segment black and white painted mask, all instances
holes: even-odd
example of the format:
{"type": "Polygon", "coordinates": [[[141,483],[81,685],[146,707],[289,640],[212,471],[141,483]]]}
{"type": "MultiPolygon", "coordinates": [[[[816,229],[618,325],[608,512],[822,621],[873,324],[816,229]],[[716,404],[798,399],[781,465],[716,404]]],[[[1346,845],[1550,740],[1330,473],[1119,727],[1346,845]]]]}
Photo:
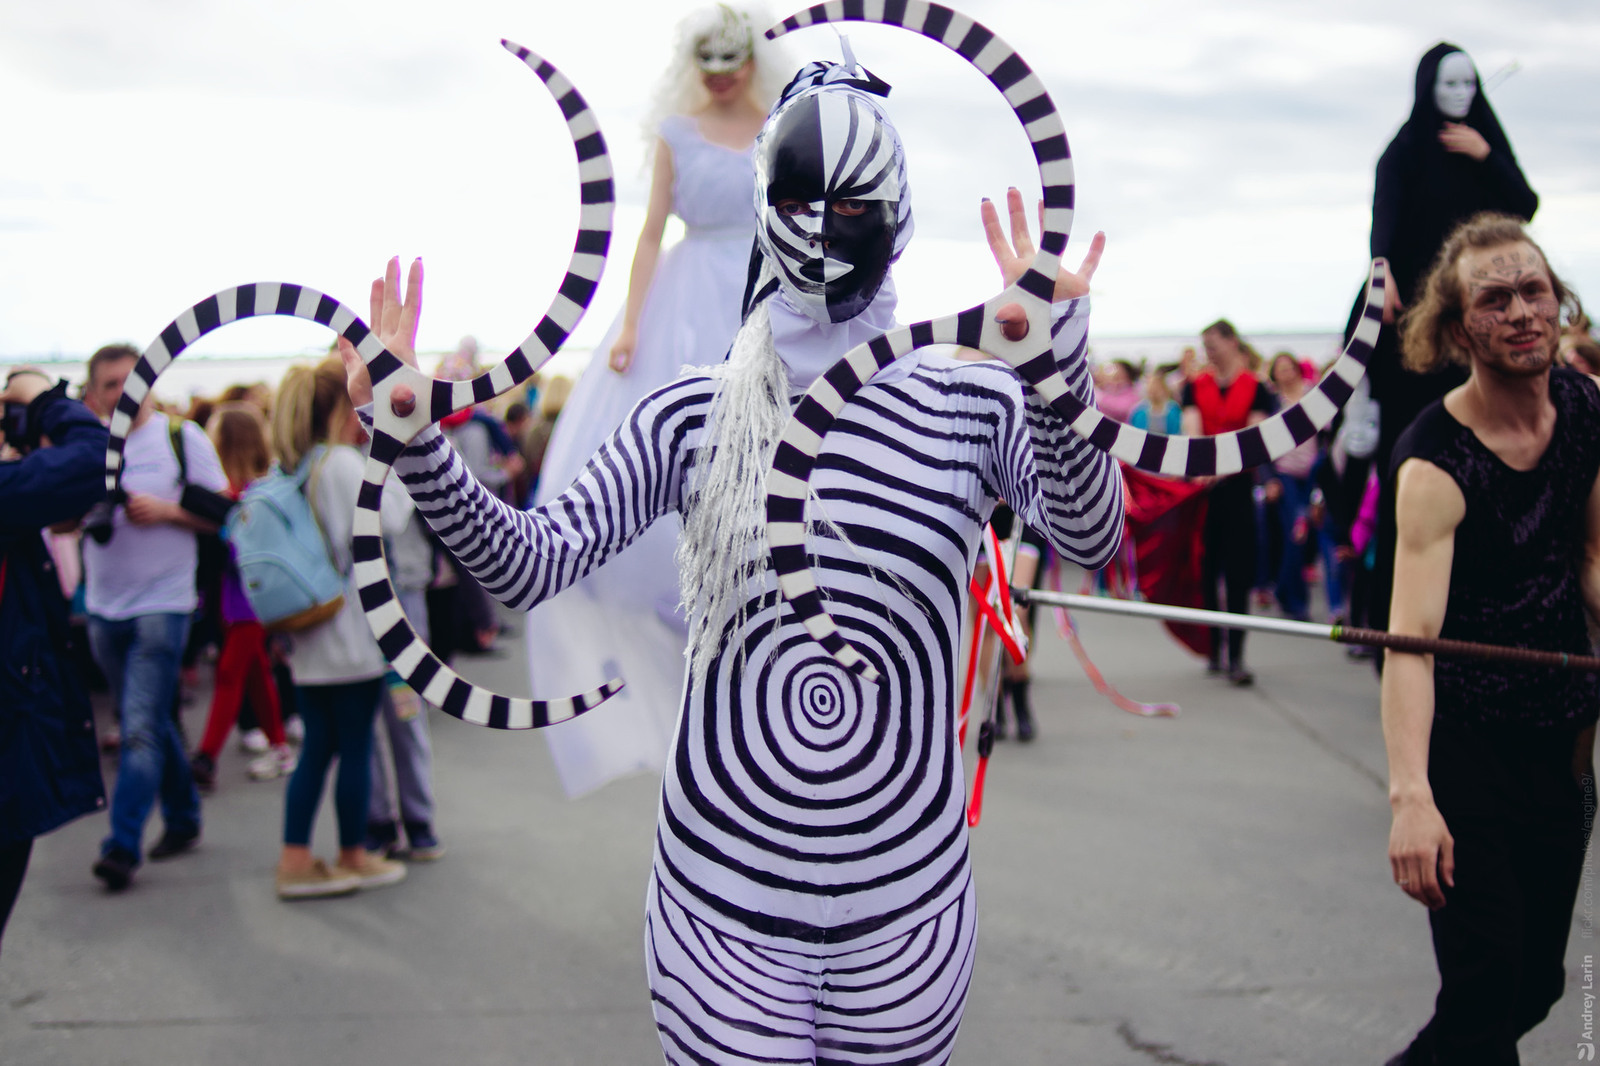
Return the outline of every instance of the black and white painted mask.
{"type": "Polygon", "coordinates": [[[909,201],[904,172],[904,154],[897,134],[864,86],[883,83],[833,64],[814,64],[802,71],[758,138],[755,156],[756,180],[757,240],[792,307],[818,322],[841,322],[858,316],[873,302],[910,235],[909,201]],[[804,85],[809,70],[815,80],[804,85]]]}

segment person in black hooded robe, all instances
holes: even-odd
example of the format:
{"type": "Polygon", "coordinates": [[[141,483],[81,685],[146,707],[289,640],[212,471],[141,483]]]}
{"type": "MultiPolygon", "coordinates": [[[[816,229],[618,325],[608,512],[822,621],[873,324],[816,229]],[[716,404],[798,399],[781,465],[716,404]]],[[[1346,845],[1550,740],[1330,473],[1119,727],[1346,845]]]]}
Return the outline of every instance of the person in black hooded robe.
{"type": "MultiPolygon", "coordinates": [[[[1482,212],[1500,212],[1531,222],[1539,197],[1528,185],[1502,128],[1480,86],[1475,66],[1459,46],[1442,41],[1423,55],[1416,71],[1413,110],[1376,164],[1370,255],[1388,259],[1393,284],[1386,289],[1385,323],[1369,364],[1372,396],[1380,410],[1380,438],[1372,460],[1380,478],[1381,500],[1368,624],[1383,628],[1387,623],[1392,584],[1395,537],[1394,492],[1390,459],[1396,440],[1424,408],[1466,380],[1466,371],[1455,366],[1424,376],[1402,369],[1397,323],[1402,312],[1413,303],[1439,249],[1455,227],[1482,212]]],[[[1364,301],[1364,287],[1352,309],[1345,339],[1355,331],[1364,301]]]]}

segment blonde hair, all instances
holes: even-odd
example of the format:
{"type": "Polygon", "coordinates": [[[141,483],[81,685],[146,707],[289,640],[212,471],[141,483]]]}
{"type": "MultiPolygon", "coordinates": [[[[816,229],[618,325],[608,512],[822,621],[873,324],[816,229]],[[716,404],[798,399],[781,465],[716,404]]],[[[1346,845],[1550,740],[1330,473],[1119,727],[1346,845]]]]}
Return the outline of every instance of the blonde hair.
{"type": "Polygon", "coordinates": [[[354,417],[346,389],[345,374],[341,360],[330,358],[314,366],[300,364],[290,367],[280,384],[272,418],[273,441],[281,463],[286,470],[296,470],[304,458],[317,444],[327,443],[346,417],[354,417]]]}
{"type": "Polygon", "coordinates": [[[574,387],[572,379],[562,376],[553,376],[545,382],[539,396],[537,416],[544,421],[553,422],[562,411],[574,387]]]}
{"type": "Polygon", "coordinates": [[[1536,252],[1543,263],[1560,307],[1566,309],[1572,321],[1584,314],[1576,294],[1559,279],[1540,246],[1528,236],[1523,221],[1510,215],[1484,211],[1463,222],[1444,242],[1424,282],[1421,296],[1404,314],[1400,321],[1403,366],[1414,373],[1432,373],[1450,364],[1471,367],[1471,353],[1456,341],[1451,326],[1463,322],[1464,294],[1457,267],[1461,256],[1469,250],[1484,250],[1512,244],[1526,244],[1536,252]]]}
{"type": "Polygon", "coordinates": [[[267,473],[273,460],[266,418],[255,405],[242,402],[224,402],[215,408],[206,428],[231,487],[240,488],[267,473]]]}
{"type": "Polygon", "coordinates": [[[696,58],[697,42],[718,30],[730,10],[751,27],[753,72],[747,93],[750,100],[764,112],[769,112],[794,70],[780,46],[764,37],[764,29],[775,21],[758,6],[717,4],[691,13],[678,24],[671,63],[660,79],[641,131],[648,145],[646,167],[653,158],[661,123],[670,115],[693,115],[707,107],[711,99],[703,84],[696,58]]]}

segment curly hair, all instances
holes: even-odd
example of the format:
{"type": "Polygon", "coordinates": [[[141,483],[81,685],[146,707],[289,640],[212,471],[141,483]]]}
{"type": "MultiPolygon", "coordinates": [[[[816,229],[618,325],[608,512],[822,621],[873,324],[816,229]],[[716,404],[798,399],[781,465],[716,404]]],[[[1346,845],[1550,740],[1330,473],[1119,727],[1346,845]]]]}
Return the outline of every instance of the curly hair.
{"type": "Polygon", "coordinates": [[[649,168],[660,133],[660,125],[670,114],[694,115],[708,105],[710,97],[702,82],[695,58],[697,44],[729,21],[741,22],[750,28],[751,52],[755,67],[748,92],[751,100],[763,111],[770,110],[794,70],[794,65],[781,45],[767,39],[762,31],[774,21],[760,5],[746,4],[736,7],[718,3],[690,14],[678,24],[671,63],[657,85],[652,104],[642,124],[642,132],[648,147],[644,167],[649,168]]]}
{"type": "Polygon", "coordinates": [[[1456,340],[1452,326],[1463,322],[1464,294],[1457,268],[1461,257],[1470,250],[1482,250],[1524,243],[1535,251],[1543,263],[1560,306],[1571,320],[1583,315],[1577,294],[1566,286],[1556,274],[1542,248],[1527,233],[1524,221],[1513,216],[1485,211],[1460,224],[1444,242],[1422,286],[1422,297],[1401,316],[1400,324],[1403,367],[1415,373],[1432,373],[1450,364],[1471,367],[1471,353],[1456,340]]]}

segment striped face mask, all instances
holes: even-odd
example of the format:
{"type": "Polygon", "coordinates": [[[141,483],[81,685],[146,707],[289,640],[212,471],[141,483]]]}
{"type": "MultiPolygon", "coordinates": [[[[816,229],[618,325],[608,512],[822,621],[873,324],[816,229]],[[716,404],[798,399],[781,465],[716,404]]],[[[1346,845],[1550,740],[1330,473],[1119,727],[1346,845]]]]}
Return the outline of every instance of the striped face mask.
{"type": "Polygon", "coordinates": [[[759,137],[756,154],[757,241],[791,306],[819,323],[840,322],[856,317],[872,303],[911,233],[902,149],[896,132],[864,88],[883,85],[863,72],[830,64],[813,64],[801,72],[759,137]]]}

